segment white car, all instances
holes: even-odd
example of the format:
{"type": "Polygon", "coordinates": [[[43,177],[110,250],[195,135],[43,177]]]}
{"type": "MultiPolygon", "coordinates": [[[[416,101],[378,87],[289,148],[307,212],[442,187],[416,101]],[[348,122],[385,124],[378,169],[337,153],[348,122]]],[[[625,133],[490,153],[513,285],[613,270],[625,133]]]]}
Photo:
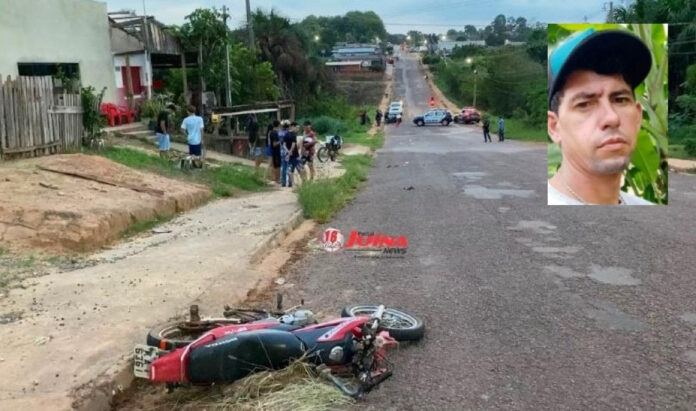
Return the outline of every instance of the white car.
{"type": "Polygon", "coordinates": [[[403,116],[403,101],[396,101],[391,103],[385,115],[385,122],[390,123],[396,121],[397,114],[403,116]]]}
{"type": "Polygon", "coordinates": [[[403,101],[393,101],[394,102],[391,102],[389,107],[390,111],[392,108],[398,108],[402,110],[403,110],[403,101]]]}

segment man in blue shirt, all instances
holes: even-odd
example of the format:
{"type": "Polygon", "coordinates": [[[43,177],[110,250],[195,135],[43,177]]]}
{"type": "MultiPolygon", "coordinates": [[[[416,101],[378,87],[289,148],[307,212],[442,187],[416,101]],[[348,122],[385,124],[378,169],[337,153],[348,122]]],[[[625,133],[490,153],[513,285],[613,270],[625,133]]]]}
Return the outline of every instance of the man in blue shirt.
{"type": "Polygon", "coordinates": [[[504,141],[505,137],[504,136],[504,121],[502,116],[499,116],[498,123],[498,127],[499,141],[504,141]]]}
{"type": "MultiPolygon", "coordinates": [[[[187,110],[188,116],[182,121],[181,129],[184,130],[187,136],[187,141],[190,155],[200,158],[201,155],[202,131],[204,127],[204,123],[202,117],[195,115],[195,106],[189,106],[187,110]]],[[[194,159],[194,161],[201,161],[198,159],[194,159]]]]}

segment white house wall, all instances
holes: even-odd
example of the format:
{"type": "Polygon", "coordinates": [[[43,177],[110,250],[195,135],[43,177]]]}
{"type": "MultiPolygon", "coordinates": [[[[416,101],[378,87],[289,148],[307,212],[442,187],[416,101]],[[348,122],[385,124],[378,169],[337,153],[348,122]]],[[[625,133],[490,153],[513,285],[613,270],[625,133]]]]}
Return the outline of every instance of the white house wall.
{"type": "MultiPolygon", "coordinates": [[[[144,53],[138,54],[130,54],[129,61],[131,67],[140,67],[140,78],[141,84],[144,88],[151,84],[151,82],[148,75],[150,71],[147,65],[144,53]]],[[[126,58],[122,55],[114,56],[114,71],[116,82],[116,88],[124,88],[123,80],[120,68],[126,67],[126,58]]]]}
{"type": "Polygon", "coordinates": [[[98,91],[107,86],[105,101],[116,101],[116,88],[113,61],[111,50],[106,3],[89,0],[0,0],[0,74],[18,76],[17,63],[78,63],[83,86],[92,86],[98,91]]]}

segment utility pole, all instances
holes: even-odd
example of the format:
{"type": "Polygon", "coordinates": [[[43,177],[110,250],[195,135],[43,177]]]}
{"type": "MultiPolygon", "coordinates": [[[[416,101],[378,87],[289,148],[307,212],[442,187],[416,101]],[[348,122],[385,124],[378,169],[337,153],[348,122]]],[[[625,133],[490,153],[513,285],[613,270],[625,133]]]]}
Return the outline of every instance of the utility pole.
{"type": "Polygon", "coordinates": [[[249,36],[249,49],[253,51],[254,49],[255,51],[255,42],[251,12],[250,4],[250,0],[246,0],[247,25],[249,36]]]}
{"type": "Polygon", "coordinates": [[[474,109],[476,107],[476,103],[477,85],[477,71],[475,68],[473,72],[474,74],[474,90],[473,105],[474,109]]]}
{"type": "Polygon", "coordinates": [[[223,13],[223,18],[225,29],[225,54],[226,60],[226,104],[229,108],[231,105],[231,83],[230,74],[229,51],[229,37],[227,31],[227,20],[229,16],[227,12],[227,7],[224,5],[222,9],[223,13]]]}

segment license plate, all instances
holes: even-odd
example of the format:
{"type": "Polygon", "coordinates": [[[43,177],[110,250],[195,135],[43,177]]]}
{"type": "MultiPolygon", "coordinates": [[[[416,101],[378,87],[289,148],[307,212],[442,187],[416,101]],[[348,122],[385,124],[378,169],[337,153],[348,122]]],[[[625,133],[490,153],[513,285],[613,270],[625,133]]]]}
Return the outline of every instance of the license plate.
{"type": "Polygon", "coordinates": [[[161,350],[157,347],[140,344],[136,344],[134,350],[134,373],[135,377],[149,379],[149,373],[150,365],[159,355],[161,350]]]}

